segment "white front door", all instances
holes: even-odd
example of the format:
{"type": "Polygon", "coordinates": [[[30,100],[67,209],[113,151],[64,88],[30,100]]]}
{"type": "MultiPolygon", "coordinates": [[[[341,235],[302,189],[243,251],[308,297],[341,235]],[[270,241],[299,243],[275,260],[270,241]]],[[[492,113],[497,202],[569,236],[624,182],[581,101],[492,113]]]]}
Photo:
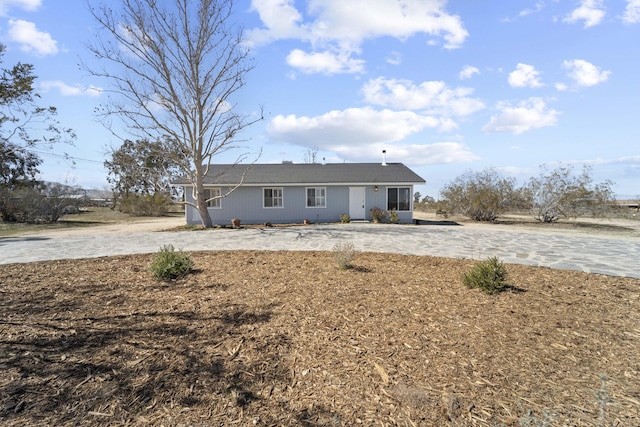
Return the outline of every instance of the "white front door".
{"type": "Polygon", "coordinates": [[[366,219],[365,204],[365,187],[349,187],[349,215],[352,220],[362,220],[366,219]]]}

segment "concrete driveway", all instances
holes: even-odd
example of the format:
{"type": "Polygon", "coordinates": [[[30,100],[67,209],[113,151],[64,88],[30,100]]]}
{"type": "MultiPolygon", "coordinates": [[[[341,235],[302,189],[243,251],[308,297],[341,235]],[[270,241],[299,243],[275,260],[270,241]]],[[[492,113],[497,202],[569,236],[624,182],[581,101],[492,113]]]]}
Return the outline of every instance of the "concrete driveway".
{"type": "Polygon", "coordinates": [[[495,255],[505,262],[573,270],[617,276],[640,278],[640,239],[628,239],[594,236],[526,232],[498,226],[477,227],[462,225],[448,225],[435,222],[424,225],[356,224],[335,224],[265,228],[217,229],[202,231],[121,231],[99,233],[80,230],[74,233],[51,233],[0,238],[0,264],[157,252],[161,246],[169,244],[186,251],[211,250],[254,250],[329,251],[338,241],[351,241],[359,251],[380,252],[474,259],[483,259],[495,255]]]}

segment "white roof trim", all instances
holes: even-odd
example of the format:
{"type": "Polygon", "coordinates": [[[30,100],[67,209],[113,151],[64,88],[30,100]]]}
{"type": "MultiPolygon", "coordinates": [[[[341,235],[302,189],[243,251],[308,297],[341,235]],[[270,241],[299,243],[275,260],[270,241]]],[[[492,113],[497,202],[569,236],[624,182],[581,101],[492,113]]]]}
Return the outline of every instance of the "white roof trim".
{"type": "MultiPolygon", "coordinates": [[[[402,186],[407,187],[407,186],[411,187],[415,185],[414,181],[410,183],[404,182],[371,182],[367,183],[357,182],[349,182],[345,183],[263,183],[241,184],[240,187],[306,187],[323,186],[328,187],[347,186],[352,187],[375,186],[398,187],[402,186]]],[[[229,184],[207,184],[202,185],[208,188],[230,187],[235,185],[229,184]]],[[[193,187],[193,184],[171,184],[172,186],[181,187],[193,187]]]]}

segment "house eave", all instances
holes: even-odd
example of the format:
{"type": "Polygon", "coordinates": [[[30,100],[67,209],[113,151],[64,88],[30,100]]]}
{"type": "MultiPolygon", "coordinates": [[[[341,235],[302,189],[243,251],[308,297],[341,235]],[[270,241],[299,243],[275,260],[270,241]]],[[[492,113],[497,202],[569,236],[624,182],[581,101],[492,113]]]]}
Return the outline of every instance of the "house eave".
{"type": "MultiPolygon", "coordinates": [[[[425,184],[427,181],[417,182],[388,182],[342,182],[336,183],[320,182],[298,183],[285,183],[281,182],[271,183],[244,183],[239,185],[239,187],[326,187],[347,186],[351,187],[374,186],[411,186],[425,184]]],[[[206,188],[212,188],[234,186],[238,184],[224,183],[206,183],[202,185],[206,188]]],[[[176,187],[192,187],[193,183],[172,183],[171,186],[176,187]]]]}

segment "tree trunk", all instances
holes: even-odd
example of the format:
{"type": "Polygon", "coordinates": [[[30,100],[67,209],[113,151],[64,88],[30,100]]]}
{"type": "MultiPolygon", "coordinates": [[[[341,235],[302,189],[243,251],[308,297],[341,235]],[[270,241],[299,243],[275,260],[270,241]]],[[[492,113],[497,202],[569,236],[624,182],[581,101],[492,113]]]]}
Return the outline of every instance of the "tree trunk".
{"type": "Polygon", "coordinates": [[[202,220],[202,224],[204,228],[211,228],[213,227],[213,223],[211,218],[206,204],[199,200],[198,205],[198,211],[200,215],[202,220]]]}
{"type": "Polygon", "coordinates": [[[200,171],[197,171],[198,177],[196,180],[196,199],[197,209],[200,215],[203,227],[206,228],[213,228],[213,223],[211,217],[209,213],[205,197],[203,184],[200,171]]]}

